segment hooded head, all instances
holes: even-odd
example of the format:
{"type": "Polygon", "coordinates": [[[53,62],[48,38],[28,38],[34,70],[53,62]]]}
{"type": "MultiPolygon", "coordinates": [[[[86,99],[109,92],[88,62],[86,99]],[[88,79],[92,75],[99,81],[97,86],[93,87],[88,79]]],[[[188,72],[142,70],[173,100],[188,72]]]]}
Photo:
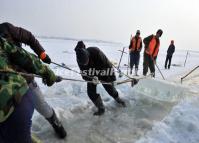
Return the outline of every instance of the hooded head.
{"type": "Polygon", "coordinates": [[[156,36],[161,37],[161,36],[163,33],[164,32],[160,29],[158,29],[157,33],[156,31],[156,36]]]}
{"type": "Polygon", "coordinates": [[[1,23],[0,26],[0,37],[7,38],[8,33],[6,23],[1,23]]]}
{"type": "Polygon", "coordinates": [[[171,44],[174,44],[174,40],[171,40],[171,44]]]}
{"type": "Polygon", "coordinates": [[[140,35],[140,30],[137,30],[136,33],[136,35],[140,35]]]}
{"type": "Polygon", "coordinates": [[[75,49],[78,48],[86,48],[85,43],[84,45],[83,41],[78,41],[77,45],[76,45],[75,49]]]}
{"type": "Polygon", "coordinates": [[[83,41],[79,41],[76,46],[75,49],[77,62],[81,65],[87,65],[89,61],[89,53],[85,47],[85,43],[84,45],[83,41]]]}

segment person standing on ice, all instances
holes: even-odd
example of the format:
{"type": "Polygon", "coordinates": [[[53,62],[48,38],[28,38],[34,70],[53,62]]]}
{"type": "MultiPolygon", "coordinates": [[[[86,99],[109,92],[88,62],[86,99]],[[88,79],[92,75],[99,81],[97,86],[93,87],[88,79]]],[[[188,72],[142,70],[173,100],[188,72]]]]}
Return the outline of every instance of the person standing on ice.
{"type": "Polygon", "coordinates": [[[175,51],[175,49],[174,40],[171,40],[171,42],[167,51],[167,54],[165,62],[165,69],[167,69],[167,63],[168,65],[168,69],[170,69],[171,62],[173,54],[175,51]],[[168,62],[169,62],[169,63],[168,64],[168,62]]]}
{"type": "Polygon", "coordinates": [[[140,58],[140,54],[142,47],[142,40],[140,36],[140,30],[137,30],[136,35],[133,37],[132,38],[130,42],[129,48],[130,64],[130,74],[132,74],[132,70],[134,65],[135,65],[135,74],[137,77],[138,73],[137,75],[139,63],[140,58]]]}
{"type": "Polygon", "coordinates": [[[29,53],[23,49],[16,46],[0,36],[0,143],[31,143],[31,126],[32,122],[31,120],[34,110],[34,95],[33,91],[29,86],[26,79],[20,74],[15,71],[15,65],[28,72],[32,74],[36,74],[42,77],[43,83],[49,86],[53,85],[57,81],[57,77],[52,70],[45,65],[41,63],[41,61],[34,55],[29,53]]]}
{"type": "MultiPolygon", "coordinates": [[[[79,41],[76,46],[75,49],[77,62],[82,74],[82,78],[87,81],[93,81],[93,83],[87,83],[87,93],[89,97],[94,104],[98,109],[93,115],[99,115],[97,116],[104,114],[105,110],[105,108],[103,104],[103,102],[100,95],[96,93],[97,84],[95,84],[96,81],[113,82],[116,80],[116,77],[111,63],[105,55],[99,48],[95,47],[90,47],[86,48],[84,43],[82,42],[84,41],[79,41]]],[[[126,106],[125,102],[120,98],[117,91],[113,85],[103,84],[102,84],[105,89],[111,97],[112,96],[115,100],[115,101],[124,107],[126,106]]]]}
{"type": "Polygon", "coordinates": [[[156,35],[151,35],[145,38],[144,39],[143,41],[145,45],[144,55],[143,64],[143,74],[145,77],[148,71],[148,69],[149,67],[152,77],[155,77],[155,67],[156,61],[158,54],[160,45],[160,41],[159,39],[163,33],[163,32],[160,28],[156,33],[156,35]]]}
{"type": "MultiPolygon", "coordinates": [[[[20,27],[17,27],[11,24],[6,22],[7,23],[1,23],[0,26],[0,36],[4,37],[6,39],[10,42],[17,46],[18,48],[22,48],[22,43],[30,46],[31,48],[38,56],[44,63],[50,64],[52,62],[51,61],[50,57],[46,54],[44,49],[43,48],[40,44],[38,40],[32,35],[32,33],[27,30],[20,27]]],[[[47,121],[51,124],[55,131],[57,135],[61,138],[65,138],[66,134],[66,132],[62,124],[57,117],[55,112],[51,106],[45,101],[44,96],[41,91],[39,87],[33,78],[26,77],[27,82],[34,95],[33,97],[35,108],[42,116],[44,116],[47,121]]],[[[15,66],[16,70],[25,72],[24,70],[17,66],[15,66]]]]}

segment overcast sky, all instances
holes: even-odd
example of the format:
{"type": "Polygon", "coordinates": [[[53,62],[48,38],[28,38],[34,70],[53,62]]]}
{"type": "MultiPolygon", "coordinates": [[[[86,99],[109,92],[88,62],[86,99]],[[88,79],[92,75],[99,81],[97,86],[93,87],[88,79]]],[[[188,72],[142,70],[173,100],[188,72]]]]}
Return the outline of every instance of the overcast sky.
{"type": "Polygon", "coordinates": [[[156,33],[157,29],[162,28],[164,33],[161,38],[161,48],[167,48],[172,38],[175,42],[176,48],[183,49],[190,49],[195,50],[199,49],[199,1],[197,0],[0,0],[0,22],[4,22],[6,21],[25,28],[31,31],[34,35],[39,35],[58,36],[85,39],[95,39],[118,42],[128,45],[131,33],[133,36],[138,28],[141,32],[141,37],[143,38],[151,34],[156,33]]]}

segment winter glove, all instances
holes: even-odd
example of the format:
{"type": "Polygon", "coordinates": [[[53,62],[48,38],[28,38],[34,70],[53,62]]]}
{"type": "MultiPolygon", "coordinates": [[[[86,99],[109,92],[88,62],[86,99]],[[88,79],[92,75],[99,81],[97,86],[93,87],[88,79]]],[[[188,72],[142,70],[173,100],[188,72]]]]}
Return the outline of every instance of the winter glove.
{"type": "Polygon", "coordinates": [[[108,79],[110,80],[108,81],[116,81],[116,77],[114,72],[112,75],[110,75],[108,79]]]}
{"type": "Polygon", "coordinates": [[[56,81],[54,82],[61,82],[62,81],[62,77],[60,76],[56,76],[56,81]]]}
{"type": "Polygon", "coordinates": [[[51,62],[51,60],[49,56],[44,52],[42,52],[40,56],[40,59],[45,63],[50,64],[51,62]]]}
{"type": "Polygon", "coordinates": [[[98,77],[96,76],[94,76],[92,80],[93,84],[95,84],[96,85],[100,83],[98,77]]]}
{"type": "Polygon", "coordinates": [[[114,75],[110,75],[112,76],[107,76],[105,80],[104,78],[104,81],[109,82],[117,81],[116,80],[116,76],[114,75]]]}
{"type": "Polygon", "coordinates": [[[152,60],[155,66],[156,62],[156,59],[154,58],[152,58],[152,60]]]}
{"type": "Polygon", "coordinates": [[[153,64],[156,64],[156,58],[155,60],[153,56],[151,56],[151,61],[152,59],[153,64]]]}
{"type": "Polygon", "coordinates": [[[46,67],[46,70],[42,77],[43,79],[43,83],[47,85],[47,86],[51,86],[56,82],[57,78],[54,73],[53,71],[46,67]]]}
{"type": "Polygon", "coordinates": [[[50,64],[51,62],[51,60],[49,56],[47,54],[46,57],[43,59],[41,60],[45,63],[50,64]]]}

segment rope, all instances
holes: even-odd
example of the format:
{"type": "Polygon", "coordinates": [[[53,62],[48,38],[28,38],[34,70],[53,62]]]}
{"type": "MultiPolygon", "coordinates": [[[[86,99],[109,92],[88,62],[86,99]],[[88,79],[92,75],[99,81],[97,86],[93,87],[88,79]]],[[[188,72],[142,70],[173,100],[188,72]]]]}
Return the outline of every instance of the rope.
{"type": "Polygon", "coordinates": [[[53,64],[66,69],[76,73],[84,76],[92,80],[93,80],[93,77],[86,75],[84,75],[81,73],[66,66],[63,66],[57,63],[54,62],[50,62],[53,64]]]}
{"type": "Polygon", "coordinates": [[[100,82],[88,81],[82,80],[69,78],[65,78],[61,77],[62,80],[66,80],[79,82],[83,82],[97,84],[101,84],[99,83],[103,84],[112,85],[114,84],[111,82],[106,82],[98,81],[100,82]]]}
{"type": "MultiPolygon", "coordinates": [[[[113,84],[117,85],[129,82],[131,82],[135,79],[142,79],[147,78],[147,77],[152,75],[153,74],[148,74],[150,75],[146,76],[139,78],[133,78],[128,75],[124,73],[113,64],[112,65],[116,70],[117,68],[117,72],[120,74],[124,75],[129,79],[125,80],[116,82],[115,83],[109,82],[100,81],[101,85],[102,84],[114,85],[113,84]]],[[[66,66],[63,66],[54,62],[50,62],[52,63],[63,68],[65,68],[69,70],[82,75],[82,74],[74,70],[73,70],[70,68],[66,66]]],[[[92,81],[88,81],[73,79],[64,78],[62,79],[75,81],[84,82],[92,83],[97,84],[92,81]]],[[[92,77],[89,78],[94,79],[92,77]]],[[[88,75],[87,77],[89,77],[88,75]]]]}
{"type": "MultiPolygon", "coordinates": [[[[74,70],[73,70],[70,68],[66,66],[63,66],[54,62],[51,62],[51,63],[66,69],[72,71],[81,75],[82,75],[82,74],[74,70]]],[[[111,65],[115,68],[116,68],[118,73],[121,74],[125,75],[128,79],[133,79],[131,77],[127,75],[120,71],[122,70],[118,69],[117,68],[114,64],[111,65]]],[[[91,79],[93,79],[93,77],[87,76],[85,76],[91,79]]],[[[101,83],[105,83],[106,82],[100,81],[101,83]]]]}
{"type": "Polygon", "coordinates": [[[24,76],[32,77],[43,78],[41,76],[34,74],[21,72],[14,71],[8,70],[4,70],[0,69],[1,74],[2,73],[6,73],[17,74],[24,76]]]}
{"type": "MultiPolygon", "coordinates": [[[[119,81],[112,82],[108,82],[98,81],[100,82],[88,81],[82,80],[69,78],[59,77],[63,80],[71,81],[80,82],[90,83],[97,84],[101,84],[99,83],[104,84],[111,85],[115,86],[113,85],[119,85],[124,83],[131,82],[136,79],[138,80],[148,78],[146,77],[150,76],[150,73],[149,75],[141,77],[128,79],[127,80],[119,81]]],[[[0,68],[0,72],[2,73],[6,73],[19,74],[19,75],[33,77],[42,78],[41,76],[34,74],[27,73],[14,71],[6,70],[1,70],[0,68]]]]}
{"type": "MultiPolygon", "coordinates": [[[[43,78],[40,76],[35,74],[20,72],[8,70],[0,70],[0,72],[4,73],[8,73],[17,74],[24,76],[32,77],[43,78]]],[[[99,81],[100,82],[88,81],[82,80],[69,78],[59,77],[63,80],[68,80],[73,81],[84,82],[96,84],[100,84],[99,83],[112,85],[112,83],[111,82],[107,82],[99,81]]]]}
{"type": "Polygon", "coordinates": [[[74,72],[80,74],[79,72],[74,70],[70,68],[65,65],[63,66],[57,63],[53,62],[50,62],[53,64],[66,69],[74,72]]]}
{"type": "MultiPolygon", "coordinates": [[[[66,66],[63,66],[54,62],[51,62],[51,63],[66,69],[72,71],[81,75],[82,75],[81,73],[66,66]]],[[[121,74],[124,75],[129,79],[134,79],[124,73],[113,64],[112,65],[116,70],[117,68],[117,72],[121,75],[121,74]]],[[[94,78],[87,75],[83,75],[85,76],[91,79],[92,81],[93,79],[94,78]]],[[[101,81],[99,82],[104,83],[105,83],[107,82],[101,81]]]]}

